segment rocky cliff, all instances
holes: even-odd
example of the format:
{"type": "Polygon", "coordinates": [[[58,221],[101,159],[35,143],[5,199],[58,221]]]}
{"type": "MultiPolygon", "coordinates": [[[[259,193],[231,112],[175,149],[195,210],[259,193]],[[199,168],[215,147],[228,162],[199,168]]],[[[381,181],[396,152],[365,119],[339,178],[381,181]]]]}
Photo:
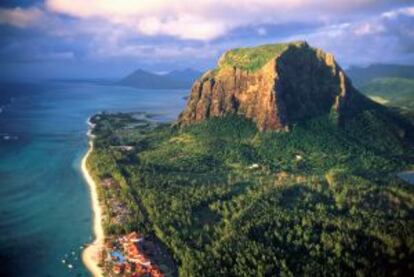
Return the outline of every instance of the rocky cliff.
{"type": "Polygon", "coordinates": [[[340,121],[357,106],[355,99],[360,97],[343,71],[335,61],[333,55],[311,47],[305,42],[291,42],[293,43],[265,45],[253,48],[239,48],[224,53],[220,59],[217,68],[207,72],[193,84],[190,97],[186,107],[179,117],[178,122],[181,126],[202,121],[207,118],[220,116],[231,113],[243,115],[255,121],[259,130],[287,130],[290,124],[324,114],[333,114],[334,119],[340,121]]]}

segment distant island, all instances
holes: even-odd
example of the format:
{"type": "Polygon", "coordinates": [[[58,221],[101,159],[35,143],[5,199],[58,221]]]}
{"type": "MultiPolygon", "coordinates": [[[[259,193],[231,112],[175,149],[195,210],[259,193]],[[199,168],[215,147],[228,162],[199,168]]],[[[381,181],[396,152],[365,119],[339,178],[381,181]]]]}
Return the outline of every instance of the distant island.
{"type": "Polygon", "coordinates": [[[122,79],[117,82],[118,85],[127,86],[143,89],[189,89],[193,83],[202,73],[188,68],[189,69],[172,71],[168,73],[164,74],[157,74],[153,73],[140,69],[139,69],[122,79]]]}
{"type": "Polygon", "coordinates": [[[408,276],[414,271],[414,187],[398,177],[397,173],[414,169],[414,127],[406,115],[374,101],[360,92],[331,54],[301,41],[234,49],[223,54],[216,68],[205,73],[194,82],[186,107],[174,123],[157,123],[147,114],[97,114],[90,119],[93,148],[85,159],[87,171],[95,181],[90,183],[97,192],[101,209],[97,217],[105,232],[95,262],[105,274],[119,276],[142,275],[161,276],[408,276]]]}

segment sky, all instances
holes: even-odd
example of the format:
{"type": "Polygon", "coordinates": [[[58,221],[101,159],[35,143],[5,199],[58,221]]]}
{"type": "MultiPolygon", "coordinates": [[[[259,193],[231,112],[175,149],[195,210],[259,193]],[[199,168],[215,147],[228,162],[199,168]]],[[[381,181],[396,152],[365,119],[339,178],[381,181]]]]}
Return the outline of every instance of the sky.
{"type": "Polygon", "coordinates": [[[306,40],[312,46],[321,48],[334,54],[339,64],[345,68],[351,65],[365,66],[374,63],[414,64],[414,0],[43,0],[0,0],[0,79],[109,78],[119,78],[138,68],[156,72],[163,72],[190,67],[202,71],[214,67],[220,55],[227,49],[296,40],[306,40]]]}

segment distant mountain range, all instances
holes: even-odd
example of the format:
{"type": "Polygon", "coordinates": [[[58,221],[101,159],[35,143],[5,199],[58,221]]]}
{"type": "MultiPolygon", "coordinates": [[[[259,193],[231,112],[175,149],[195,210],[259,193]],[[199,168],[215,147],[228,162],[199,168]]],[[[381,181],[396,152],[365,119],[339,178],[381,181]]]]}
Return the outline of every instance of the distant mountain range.
{"type": "Polygon", "coordinates": [[[351,79],[353,83],[357,86],[363,85],[372,81],[375,79],[387,77],[388,78],[392,77],[407,78],[414,78],[414,66],[410,65],[383,64],[373,64],[367,67],[362,67],[352,66],[347,70],[347,74],[351,79]]]}
{"type": "Polygon", "coordinates": [[[351,67],[347,72],[355,86],[363,93],[375,101],[379,103],[396,109],[406,116],[414,123],[414,66],[385,64],[376,64],[366,67],[351,67]]]}
{"type": "Polygon", "coordinates": [[[153,73],[140,69],[139,69],[117,82],[120,85],[133,87],[137,88],[148,89],[189,89],[197,78],[201,75],[201,72],[192,69],[188,69],[172,71],[166,74],[157,74],[153,73]]]}

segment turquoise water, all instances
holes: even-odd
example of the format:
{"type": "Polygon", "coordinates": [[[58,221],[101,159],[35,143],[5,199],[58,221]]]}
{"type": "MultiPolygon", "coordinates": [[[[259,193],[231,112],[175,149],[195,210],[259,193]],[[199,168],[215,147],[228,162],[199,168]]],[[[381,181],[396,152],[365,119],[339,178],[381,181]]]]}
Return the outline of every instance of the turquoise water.
{"type": "Polygon", "coordinates": [[[89,276],[80,260],[81,246],[92,240],[92,216],[89,191],[80,173],[80,162],[87,149],[86,133],[87,129],[86,121],[89,116],[102,110],[122,112],[144,111],[159,114],[161,120],[173,120],[185,105],[184,97],[189,91],[181,90],[164,91],[153,90],[149,91],[87,83],[71,83],[47,83],[33,86],[33,91],[26,87],[26,91],[19,93],[17,98],[0,113],[0,276],[89,276]],[[69,262],[73,269],[68,268],[69,262]]]}
{"type": "Polygon", "coordinates": [[[414,185],[414,171],[404,171],[406,172],[402,172],[398,174],[399,177],[408,183],[412,185],[414,185]]]}

